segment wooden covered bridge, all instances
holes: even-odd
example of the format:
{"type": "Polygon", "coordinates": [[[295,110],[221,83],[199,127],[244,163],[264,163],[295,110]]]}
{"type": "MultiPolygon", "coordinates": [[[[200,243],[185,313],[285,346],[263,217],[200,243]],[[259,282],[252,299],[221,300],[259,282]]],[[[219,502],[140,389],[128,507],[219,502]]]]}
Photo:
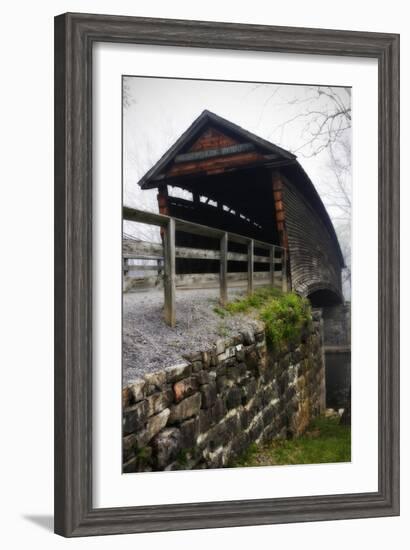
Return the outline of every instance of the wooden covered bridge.
{"type": "MultiPolygon", "coordinates": [[[[175,274],[214,274],[221,284],[221,301],[226,300],[226,281],[228,272],[242,273],[248,281],[248,289],[252,291],[254,278],[266,275],[273,283],[276,275],[283,286],[309,298],[314,306],[325,306],[343,303],[341,276],[344,261],[332,222],[312,182],[293,154],[247,131],[235,124],[205,109],[201,114],[139,182],[142,189],[158,189],[159,215],[145,214],[128,208],[124,208],[124,218],[162,226],[166,309],[172,308],[172,293],[175,289],[175,274]]],[[[141,250],[141,246],[134,247],[128,240],[124,245],[124,257],[137,257],[135,250],[141,250]]],[[[168,321],[173,325],[172,312],[167,312],[168,321]]]]}

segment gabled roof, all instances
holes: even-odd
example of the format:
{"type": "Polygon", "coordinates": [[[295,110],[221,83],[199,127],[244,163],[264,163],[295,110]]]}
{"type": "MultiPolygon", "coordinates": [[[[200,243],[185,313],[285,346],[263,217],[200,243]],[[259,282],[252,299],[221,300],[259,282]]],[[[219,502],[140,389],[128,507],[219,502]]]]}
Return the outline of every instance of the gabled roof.
{"type": "Polygon", "coordinates": [[[224,129],[253,144],[267,153],[274,154],[290,161],[295,160],[296,156],[284,149],[248,131],[236,124],[208,110],[204,110],[193,122],[188,128],[145,175],[138,182],[142,189],[149,189],[157,186],[158,184],[152,180],[161,173],[174,158],[190,144],[195,137],[199,135],[204,128],[208,125],[212,125],[224,129]]]}
{"type": "Polygon", "coordinates": [[[321,216],[335,244],[341,266],[345,267],[344,259],[333,224],[325,207],[314,185],[298,161],[296,155],[248,131],[236,124],[208,110],[204,110],[146,174],[142,177],[138,183],[142,189],[149,189],[157,187],[160,183],[160,178],[156,179],[174,160],[176,156],[185,151],[195,140],[208,125],[232,134],[237,138],[253,145],[266,156],[266,163],[272,163],[273,156],[281,162],[284,173],[301,183],[300,189],[321,216]]]}

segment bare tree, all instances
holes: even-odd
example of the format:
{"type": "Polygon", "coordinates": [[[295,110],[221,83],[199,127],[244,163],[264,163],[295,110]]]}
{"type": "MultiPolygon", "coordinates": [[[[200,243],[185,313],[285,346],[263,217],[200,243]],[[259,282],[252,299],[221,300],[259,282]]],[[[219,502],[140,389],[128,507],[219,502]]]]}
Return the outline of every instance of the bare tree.
{"type": "Polygon", "coordinates": [[[289,89],[286,90],[286,97],[280,99],[281,86],[270,91],[262,106],[261,117],[270,102],[275,102],[275,112],[286,106],[287,119],[275,126],[270,137],[274,137],[282,146],[286,147],[286,132],[299,135],[297,146],[287,148],[300,157],[308,159],[322,155],[328,156],[325,164],[327,168],[325,182],[320,189],[320,195],[333,220],[344,257],[346,266],[342,275],[343,290],[346,298],[350,299],[351,261],[351,148],[350,144],[351,132],[351,104],[350,89],[341,87],[310,86],[304,88],[304,94],[299,90],[289,97],[289,89]]]}

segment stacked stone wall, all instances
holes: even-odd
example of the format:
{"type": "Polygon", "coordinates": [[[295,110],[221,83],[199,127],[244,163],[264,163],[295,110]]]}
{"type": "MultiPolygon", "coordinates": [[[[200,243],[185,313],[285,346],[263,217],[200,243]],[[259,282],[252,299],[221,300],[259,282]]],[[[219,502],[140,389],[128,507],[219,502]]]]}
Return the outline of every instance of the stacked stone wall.
{"type": "Polygon", "coordinates": [[[148,374],[123,388],[123,473],[134,472],[226,467],[252,443],[258,443],[278,438],[288,438],[302,434],[312,419],[323,411],[325,406],[325,376],[322,339],[323,328],[320,314],[316,311],[313,323],[301,330],[298,343],[281,352],[267,348],[264,326],[254,332],[247,330],[229,339],[220,339],[208,350],[195,353],[179,364],[155,373],[148,374]]]}

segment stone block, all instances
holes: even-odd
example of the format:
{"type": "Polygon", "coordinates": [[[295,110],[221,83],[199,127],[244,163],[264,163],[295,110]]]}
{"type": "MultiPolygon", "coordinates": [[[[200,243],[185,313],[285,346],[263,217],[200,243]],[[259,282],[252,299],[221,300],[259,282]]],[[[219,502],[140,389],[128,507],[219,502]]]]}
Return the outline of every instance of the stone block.
{"type": "Polygon", "coordinates": [[[172,403],[173,395],[172,390],[166,390],[166,391],[154,393],[147,398],[148,408],[148,416],[151,416],[157,414],[166,408],[172,403]]]}
{"type": "Polygon", "coordinates": [[[203,434],[207,432],[211,427],[213,424],[212,425],[212,420],[208,410],[206,409],[201,409],[199,413],[199,433],[203,434]]]}
{"type": "Polygon", "coordinates": [[[251,423],[249,429],[248,427],[248,432],[251,443],[252,442],[256,441],[261,434],[262,434],[264,427],[263,421],[261,415],[256,416],[251,423]]]}
{"type": "Polygon", "coordinates": [[[231,451],[232,455],[237,455],[235,456],[242,454],[248,447],[251,442],[249,436],[250,435],[246,432],[240,432],[237,436],[233,438],[231,446],[231,451]]]}
{"type": "Polygon", "coordinates": [[[198,385],[208,384],[213,379],[210,371],[202,370],[201,371],[197,373],[194,375],[198,385]]]}
{"type": "Polygon", "coordinates": [[[165,368],[166,378],[167,382],[172,384],[182,379],[190,376],[192,371],[191,363],[183,362],[169,367],[165,368]]]}
{"type": "Polygon", "coordinates": [[[216,366],[214,370],[215,374],[216,374],[216,378],[218,378],[221,376],[225,376],[227,371],[227,368],[225,364],[221,364],[217,366],[216,366]]]}
{"type": "Polygon", "coordinates": [[[146,400],[144,400],[124,410],[123,415],[123,433],[128,434],[142,429],[147,419],[148,415],[148,404],[146,400]]]}
{"type": "Polygon", "coordinates": [[[209,368],[209,367],[211,363],[211,353],[208,351],[203,351],[201,357],[204,368],[209,368]]]}
{"type": "Polygon", "coordinates": [[[247,329],[243,331],[242,330],[243,341],[245,345],[250,345],[254,343],[255,342],[255,338],[254,331],[251,329],[247,329]]]}
{"type": "Polygon", "coordinates": [[[152,444],[156,469],[162,470],[176,458],[181,447],[182,438],[180,430],[176,428],[165,428],[158,433],[153,439],[152,444]]]}
{"type": "Polygon", "coordinates": [[[177,382],[173,385],[173,393],[175,401],[178,403],[187,397],[188,397],[196,392],[198,388],[198,381],[197,376],[191,376],[181,380],[177,382]]]}
{"type": "Polygon", "coordinates": [[[148,471],[152,471],[152,451],[151,447],[145,447],[138,450],[137,455],[133,457],[127,461],[123,463],[123,473],[144,472],[148,471]]]}
{"type": "Polygon", "coordinates": [[[223,393],[229,389],[231,386],[232,388],[233,382],[226,376],[221,376],[216,379],[216,383],[217,391],[218,394],[223,393]]]}
{"type": "Polygon", "coordinates": [[[150,386],[153,391],[159,391],[163,389],[165,387],[166,383],[166,373],[163,371],[159,371],[161,372],[149,373],[145,374],[144,379],[147,385],[150,386]]]}
{"type": "Polygon", "coordinates": [[[202,361],[198,360],[199,361],[194,361],[192,364],[192,371],[193,373],[197,373],[203,369],[203,365],[202,361]]]}
{"type": "Polygon", "coordinates": [[[256,351],[254,347],[251,348],[246,350],[245,355],[245,363],[248,369],[252,372],[259,374],[258,370],[259,362],[259,358],[256,351]]]}
{"type": "Polygon", "coordinates": [[[151,440],[157,433],[165,427],[170,416],[170,409],[166,408],[158,414],[149,418],[146,428],[146,436],[147,442],[151,440]]]}
{"type": "Polygon", "coordinates": [[[200,386],[200,390],[202,398],[201,407],[207,409],[214,405],[217,395],[216,384],[217,383],[214,382],[200,386]]]}
{"type": "Polygon", "coordinates": [[[124,409],[128,407],[132,404],[132,396],[131,391],[129,386],[127,386],[122,389],[122,408],[124,409]]]}
{"type": "Polygon", "coordinates": [[[133,473],[137,471],[137,459],[136,457],[132,457],[132,458],[125,462],[122,469],[123,473],[133,473]]]}
{"type": "Polygon", "coordinates": [[[271,405],[268,405],[262,412],[262,417],[264,426],[269,426],[273,421],[274,420],[276,411],[275,406],[271,405]]]}
{"type": "Polygon", "coordinates": [[[250,379],[245,383],[243,384],[242,389],[242,404],[244,401],[247,402],[255,396],[257,388],[257,384],[255,380],[254,379],[250,379]]]}
{"type": "Polygon", "coordinates": [[[130,385],[130,387],[132,395],[133,402],[136,403],[144,399],[145,395],[145,387],[146,385],[145,380],[141,379],[133,381],[130,385]]]}
{"type": "Polygon", "coordinates": [[[123,456],[123,461],[124,463],[131,459],[135,455],[137,443],[137,436],[134,434],[130,434],[124,437],[123,438],[122,448],[123,456]]]}
{"type": "Polygon", "coordinates": [[[216,351],[216,355],[219,355],[224,353],[225,351],[225,340],[223,339],[218,339],[215,344],[216,351]]]}
{"type": "Polygon", "coordinates": [[[245,359],[245,351],[242,345],[239,345],[236,347],[236,351],[235,355],[238,362],[243,362],[245,359]]]}
{"type": "Polygon", "coordinates": [[[180,424],[181,440],[181,444],[182,448],[186,449],[190,449],[196,447],[196,440],[199,433],[200,421],[199,417],[197,418],[193,418],[183,422],[180,424]]]}
{"type": "Polygon", "coordinates": [[[225,403],[226,401],[226,406],[228,410],[238,407],[242,402],[242,392],[240,388],[235,386],[231,388],[227,391],[225,403]]]}
{"type": "Polygon", "coordinates": [[[169,420],[170,423],[177,423],[189,418],[198,414],[201,406],[201,393],[198,392],[182,400],[180,403],[176,404],[171,407],[171,412],[169,420]]]}

